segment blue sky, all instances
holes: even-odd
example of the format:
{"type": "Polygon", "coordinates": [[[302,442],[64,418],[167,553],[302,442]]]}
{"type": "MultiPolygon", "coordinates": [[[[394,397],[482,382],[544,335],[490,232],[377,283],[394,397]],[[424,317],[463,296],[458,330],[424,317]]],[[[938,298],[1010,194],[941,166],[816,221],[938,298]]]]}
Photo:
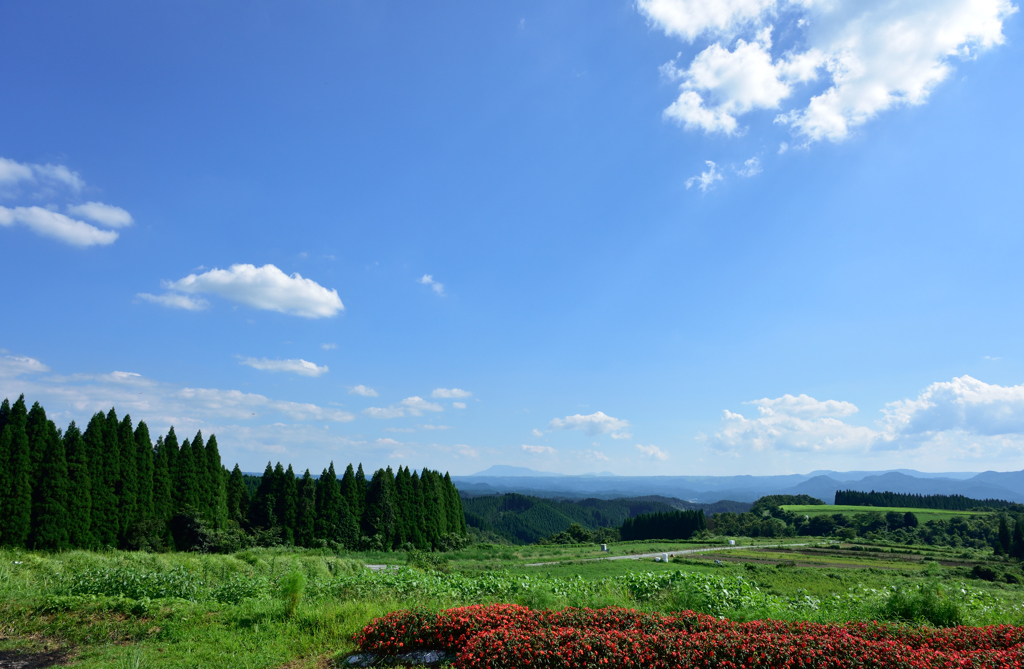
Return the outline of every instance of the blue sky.
{"type": "Polygon", "coordinates": [[[0,299],[0,395],[40,401],[61,426],[112,405],[162,431],[217,433],[225,460],[259,471],[269,458],[319,470],[329,461],[434,467],[465,475],[499,462],[567,473],[748,474],[910,467],[930,471],[1024,469],[1024,220],[1023,17],[1008,0],[862,2],[807,0],[642,0],[617,2],[400,4],[387,2],[219,3],[17,3],[0,9],[0,254],[8,286],[0,299]]]}

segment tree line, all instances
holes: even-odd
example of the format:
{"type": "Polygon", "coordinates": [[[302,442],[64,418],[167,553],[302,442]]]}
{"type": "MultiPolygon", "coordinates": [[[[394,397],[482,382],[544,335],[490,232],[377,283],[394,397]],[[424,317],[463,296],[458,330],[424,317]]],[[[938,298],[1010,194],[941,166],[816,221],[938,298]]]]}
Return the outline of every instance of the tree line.
{"type": "Polygon", "coordinates": [[[0,405],[0,545],[54,550],[107,547],[154,550],[229,549],[257,543],[314,546],[391,549],[411,545],[421,549],[446,548],[467,535],[459,497],[448,475],[425,469],[420,474],[401,467],[396,476],[390,468],[378,470],[368,482],[360,465],[357,473],[350,464],[339,483],[333,464],[316,480],[307,472],[297,479],[291,466],[268,468],[251,496],[237,463],[230,474],[222,464],[215,435],[205,441],[201,432],[179,443],[173,427],[154,444],[145,421],[134,427],[129,414],[119,419],[115,409],[94,414],[83,432],[74,421],[62,432],[37,402],[28,409],[23,395],[13,405],[7,398],[0,405]]]}
{"type": "Polygon", "coordinates": [[[698,532],[707,529],[707,524],[703,509],[696,510],[679,510],[638,515],[624,520],[619,530],[621,539],[625,541],[653,539],[669,540],[688,539],[698,532]]]}
{"type": "Polygon", "coordinates": [[[1015,509],[1022,506],[1010,501],[994,499],[974,499],[957,494],[951,495],[936,494],[930,495],[888,492],[864,492],[852,490],[842,490],[835,493],[835,505],[913,508],[962,511],[986,508],[995,509],[1015,509]]]}

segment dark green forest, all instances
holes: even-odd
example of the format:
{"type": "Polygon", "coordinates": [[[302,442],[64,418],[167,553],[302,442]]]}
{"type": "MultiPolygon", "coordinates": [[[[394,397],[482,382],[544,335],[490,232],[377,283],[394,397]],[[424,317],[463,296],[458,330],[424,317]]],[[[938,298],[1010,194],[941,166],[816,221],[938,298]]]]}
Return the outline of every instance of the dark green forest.
{"type": "Polygon", "coordinates": [[[643,514],[624,520],[620,530],[620,538],[624,541],[656,539],[661,540],[688,540],[698,532],[708,529],[703,510],[674,510],[670,511],[643,514]]]}
{"type": "Polygon", "coordinates": [[[709,505],[695,505],[672,498],[654,496],[630,498],[569,500],[544,498],[513,493],[499,495],[465,496],[463,502],[467,524],[484,539],[491,535],[514,544],[525,544],[543,541],[557,543],[580,542],[586,533],[587,541],[613,541],[617,539],[616,529],[626,520],[641,514],[676,511],[681,507],[704,508],[710,513],[729,511],[744,511],[750,508],[750,503],[724,501],[709,505]],[[574,523],[590,533],[578,531],[574,536],[562,536],[574,523]]]}
{"type": "Polygon", "coordinates": [[[228,551],[251,545],[273,545],[388,550],[397,548],[446,549],[463,545],[467,532],[460,498],[448,475],[429,470],[378,469],[368,481],[361,465],[355,470],[350,464],[339,482],[333,463],[315,479],[308,470],[299,478],[290,466],[270,466],[251,489],[237,464],[230,473],[223,467],[215,435],[205,440],[201,432],[179,443],[173,427],[154,444],[145,421],[134,426],[129,415],[119,419],[114,409],[94,414],[83,431],[73,422],[62,432],[37,402],[28,410],[23,396],[12,404],[6,398],[0,406],[0,545],[52,550],[110,547],[126,549],[228,551]]]}
{"type": "Polygon", "coordinates": [[[1004,500],[992,499],[979,500],[966,497],[962,495],[943,495],[939,494],[929,495],[886,492],[863,492],[851,490],[835,492],[835,505],[842,505],[884,507],[898,507],[943,510],[956,510],[960,511],[986,509],[1012,509],[1024,512],[1024,505],[1004,500]]]}

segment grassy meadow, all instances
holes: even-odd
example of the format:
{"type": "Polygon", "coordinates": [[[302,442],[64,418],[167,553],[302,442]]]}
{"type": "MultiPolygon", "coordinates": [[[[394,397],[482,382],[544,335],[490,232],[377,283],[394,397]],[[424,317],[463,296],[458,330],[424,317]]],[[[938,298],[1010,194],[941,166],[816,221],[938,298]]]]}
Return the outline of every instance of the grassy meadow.
{"type": "Polygon", "coordinates": [[[540,608],[621,606],[651,611],[695,610],[740,620],[767,618],[838,622],[848,620],[904,620],[932,624],[1024,623],[1024,586],[1010,582],[1021,568],[983,551],[839,543],[799,537],[778,548],[778,540],[737,540],[740,549],[681,555],[664,564],[651,558],[600,560],[594,558],[678,551],[726,544],[724,539],[700,542],[621,542],[603,554],[597,545],[504,546],[479,544],[451,553],[332,553],[324,550],[251,549],[228,555],[72,551],[54,554],[0,550],[0,650],[66,650],[75,667],[325,667],[354,649],[352,636],[373,618],[398,609],[436,610],[473,603],[510,602],[540,608]],[[991,582],[973,577],[976,566],[996,575],[991,582]]]}
{"type": "Polygon", "coordinates": [[[948,520],[955,517],[989,516],[996,512],[988,511],[966,511],[927,509],[900,507],[873,507],[842,505],[782,505],[784,510],[800,515],[805,515],[812,517],[823,515],[843,514],[847,516],[875,512],[883,514],[894,512],[902,514],[912,511],[921,524],[933,520],[948,520]]]}

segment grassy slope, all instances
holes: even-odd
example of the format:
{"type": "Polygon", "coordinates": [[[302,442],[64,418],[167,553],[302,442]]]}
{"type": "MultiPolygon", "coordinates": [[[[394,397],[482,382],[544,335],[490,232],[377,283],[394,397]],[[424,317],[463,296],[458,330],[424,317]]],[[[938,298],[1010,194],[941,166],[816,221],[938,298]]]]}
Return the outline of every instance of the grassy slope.
{"type": "Polygon", "coordinates": [[[940,510],[893,507],[872,507],[841,505],[783,505],[783,509],[797,514],[810,516],[829,515],[840,513],[844,515],[852,515],[860,513],[877,512],[884,514],[891,511],[902,513],[913,512],[921,523],[933,520],[947,520],[954,517],[962,517],[980,515],[989,515],[993,512],[965,511],[940,510]]]}

